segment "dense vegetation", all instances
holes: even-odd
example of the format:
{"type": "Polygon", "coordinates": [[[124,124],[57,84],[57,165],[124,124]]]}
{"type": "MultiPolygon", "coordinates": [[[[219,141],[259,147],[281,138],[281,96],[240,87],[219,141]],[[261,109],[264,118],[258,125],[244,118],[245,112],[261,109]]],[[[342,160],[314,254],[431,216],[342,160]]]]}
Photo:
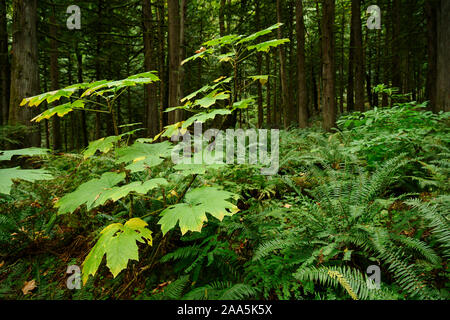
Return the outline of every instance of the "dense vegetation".
{"type": "MultiPolygon", "coordinates": [[[[2,80],[2,123],[0,135],[0,299],[264,299],[269,300],[338,299],[448,300],[449,292],[450,221],[449,166],[450,144],[448,82],[438,67],[446,55],[439,41],[448,31],[441,20],[449,8],[445,1],[381,1],[384,8],[391,8],[386,28],[364,31],[365,1],[229,1],[79,1],[88,22],[85,32],[63,30],[59,10],[66,4],[28,0],[1,1],[0,37],[5,34],[7,60],[0,60],[2,80]],[[249,159],[234,153],[230,163],[211,163],[204,160],[224,156],[207,147],[211,139],[186,145],[173,139],[192,132],[199,122],[206,129],[279,129],[279,169],[271,175],[261,174],[268,163],[251,163],[256,144],[249,134],[241,144],[249,159]],[[435,46],[431,51],[415,51],[411,30],[400,25],[404,8],[420,26],[426,16],[429,34],[417,36],[417,42],[435,46]],[[188,149],[201,163],[177,163],[172,159],[175,152],[188,149]],[[79,289],[69,288],[71,276],[78,265],[81,270],[79,289]],[[25,23],[24,14],[33,13],[36,24],[25,23]],[[380,269],[380,283],[368,271],[380,269]],[[52,13],[47,16],[38,18],[37,12],[52,13]]],[[[277,136],[269,130],[270,153],[277,136]]]]}

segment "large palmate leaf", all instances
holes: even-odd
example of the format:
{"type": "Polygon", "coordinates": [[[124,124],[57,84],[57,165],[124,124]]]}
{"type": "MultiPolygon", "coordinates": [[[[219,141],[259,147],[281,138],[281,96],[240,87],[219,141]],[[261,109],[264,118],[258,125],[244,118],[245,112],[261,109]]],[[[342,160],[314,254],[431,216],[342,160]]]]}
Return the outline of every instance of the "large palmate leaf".
{"type": "Polygon", "coordinates": [[[195,231],[200,232],[204,223],[207,219],[206,213],[210,214],[221,221],[226,216],[231,216],[240,210],[237,207],[231,203],[227,201],[227,199],[238,196],[230,192],[218,189],[214,187],[201,187],[188,192],[185,197],[185,202],[171,206],[164,210],[161,214],[162,218],[158,222],[161,226],[163,234],[174,228],[178,223],[183,235],[188,231],[195,231]]]}
{"type": "Polygon", "coordinates": [[[28,170],[21,170],[19,166],[15,168],[0,169],[0,194],[5,194],[9,195],[13,184],[13,180],[19,179],[31,182],[41,180],[49,180],[53,179],[52,175],[48,172],[44,170],[40,169],[28,170]]]}
{"type": "Polygon", "coordinates": [[[280,23],[275,24],[263,30],[257,32],[240,40],[237,44],[241,44],[243,43],[250,42],[264,35],[271,33],[273,30],[278,28],[282,26],[284,24],[280,23]]]}
{"type": "Polygon", "coordinates": [[[80,84],[76,84],[62,89],[44,93],[39,95],[23,99],[20,105],[21,106],[28,104],[29,107],[38,106],[43,102],[51,103],[59,100],[62,98],[69,98],[78,90],[84,87],[90,85],[87,83],[80,84]]]}
{"type": "Polygon", "coordinates": [[[290,41],[289,39],[273,39],[275,40],[271,40],[264,42],[251,46],[248,47],[248,50],[255,50],[259,52],[269,52],[270,48],[272,47],[276,47],[290,41]]]}
{"type": "Polygon", "coordinates": [[[199,106],[202,108],[208,108],[215,104],[218,100],[225,100],[230,98],[230,96],[228,92],[222,92],[217,89],[216,89],[204,97],[195,101],[193,105],[194,106],[199,106]]]}
{"type": "Polygon", "coordinates": [[[115,278],[122,270],[126,268],[129,260],[139,260],[138,247],[136,242],[147,243],[152,246],[152,233],[147,227],[147,223],[138,218],[133,218],[124,224],[118,223],[112,224],[103,229],[99,239],[88,255],[83,263],[82,278],[84,284],[86,283],[90,275],[95,275],[102,261],[106,253],[107,266],[115,278]]]}
{"type": "Polygon", "coordinates": [[[216,109],[210,112],[201,112],[196,114],[188,119],[183,123],[182,128],[187,128],[193,124],[195,122],[205,123],[208,120],[214,119],[217,115],[228,115],[232,113],[230,110],[226,109],[216,109]]]}
{"type": "Polygon", "coordinates": [[[125,79],[114,81],[102,80],[90,83],[81,83],[72,85],[62,89],[44,93],[39,95],[23,99],[20,106],[28,105],[30,107],[38,106],[45,101],[49,103],[61,100],[63,98],[69,99],[70,98],[74,100],[73,102],[68,102],[54,107],[47,110],[35,117],[32,121],[38,122],[44,119],[48,119],[56,115],[62,117],[76,109],[84,109],[86,103],[93,103],[93,101],[88,99],[91,96],[101,96],[108,100],[113,99],[112,96],[107,96],[106,93],[119,93],[120,90],[132,86],[148,84],[159,80],[158,76],[152,71],[143,73],[131,76],[125,79]],[[72,96],[79,90],[85,90],[80,97],[72,96]]]}
{"type": "Polygon", "coordinates": [[[156,188],[159,186],[167,185],[168,183],[166,179],[162,178],[157,178],[142,182],[138,181],[119,187],[114,187],[103,192],[93,205],[93,208],[97,206],[102,205],[109,200],[116,201],[127,196],[133,192],[139,194],[145,195],[151,190],[156,188]]]}
{"type": "Polygon", "coordinates": [[[161,143],[156,143],[150,144],[137,142],[130,146],[117,149],[118,163],[132,163],[125,168],[133,172],[145,171],[146,168],[156,166],[162,163],[166,157],[170,156],[172,148],[171,142],[165,141],[161,143]]]}
{"type": "Polygon", "coordinates": [[[86,204],[88,210],[92,209],[95,203],[100,196],[109,189],[121,182],[125,179],[125,173],[106,172],[98,179],[93,179],[79,186],[74,192],[67,194],[58,201],[55,205],[58,210],[58,214],[64,214],[73,212],[82,205],[86,204]]]}
{"type": "Polygon", "coordinates": [[[31,147],[32,148],[28,148],[15,150],[0,151],[0,161],[9,161],[14,156],[42,156],[48,154],[49,150],[48,149],[31,147]]]}
{"type": "Polygon", "coordinates": [[[98,151],[102,153],[107,153],[113,149],[115,143],[116,144],[121,138],[121,136],[108,136],[110,137],[102,138],[100,139],[89,143],[89,146],[83,151],[84,159],[88,158],[92,156],[98,151]]]}
{"type": "Polygon", "coordinates": [[[42,113],[31,120],[32,121],[39,122],[45,119],[49,119],[55,115],[62,117],[71,112],[77,109],[83,109],[85,104],[85,102],[80,100],[77,100],[72,103],[68,103],[62,104],[52,108],[48,109],[42,113]]]}
{"type": "Polygon", "coordinates": [[[127,78],[122,80],[112,81],[104,81],[96,85],[89,86],[87,90],[81,95],[82,98],[87,96],[94,95],[101,96],[106,92],[117,91],[124,88],[129,87],[135,86],[141,83],[141,85],[159,81],[160,80],[153,70],[149,72],[147,72],[131,76],[127,78]]]}

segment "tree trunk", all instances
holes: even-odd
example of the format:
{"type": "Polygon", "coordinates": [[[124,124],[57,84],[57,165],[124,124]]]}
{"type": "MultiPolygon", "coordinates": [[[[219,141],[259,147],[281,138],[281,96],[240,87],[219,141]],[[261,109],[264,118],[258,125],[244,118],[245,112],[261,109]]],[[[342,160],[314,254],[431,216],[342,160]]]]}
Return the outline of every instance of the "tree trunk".
{"type": "MultiPolygon", "coordinates": [[[[76,48],[77,68],[77,80],[79,83],[83,83],[83,62],[82,55],[79,49],[78,44],[76,44],[76,48]]],[[[87,147],[89,142],[89,140],[87,130],[86,112],[83,110],[81,110],[81,124],[83,147],[87,147]]]]}
{"type": "MultiPolygon", "coordinates": [[[[271,113],[272,115],[271,108],[271,77],[269,76],[268,79],[266,87],[266,100],[267,108],[266,106],[267,111],[266,122],[269,127],[271,126],[272,122],[272,118],[271,113]]],[[[270,57],[270,53],[266,53],[266,74],[270,75],[270,63],[271,65],[270,57]]]]}
{"type": "Polygon", "coordinates": [[[355,29],[351,28],[350,35],[349,55],[348,70],[348,74],[347,95],[347,112],[351,112],[355,110],[354,99],[354,59],[355,54],[354,41],[354,30],[355,29]]]}
{"type": "Polygon", "coordinates": [[[166,79],[165,56],[165,45],[163,28],[165,21],[165,17],[164,13],[165,9],[164,4],[165,2],[161,0],[158,4],[157,10],[156,11],[158,23],[158,32],[157,30],[158,38],[158,44],[159,52],[158,56],[159,70],[158,68],[160,78],[159,87],[160,104],[159,109],[159,130],[161,131],[167,121],[166,121],[164,110],[166,103],[166,79]]]}
{"type": "MultiPolygon", "coordinates": [[[[178,92],[178,98],[180,99],[184,97],[184,80],[185,70],[184,66],[181,66],[181,62],[184,60],[185,54],[185,37],[186,17],[186,13],[188,0],[181,0],[180,13],[180,34],[179,57],[179,69],[178,92]]],[[[184,110],[178,110],[179,116],[180,117],[179,121],[185,120],[184,110]]]]}
{"type": "MultiPolygon", "coordinates": [[[[152,71],[154,67],[153,38],[154,30],[152,22],[152,13],[151,2],[148,0],[142,0],[143,22],[144,59],[145,71],[152,71]]],[[[155,84],[149,84],[145,86],[145,101],[147,113],[147,119],[146,124],[149,137],[155,137],[159,132],[159,116],[158,107],[156,101],[155,88],[155,84]]]]}
{"type": "Polygon", "coordinates": [[[426,86],[426,96],[430,103],[430,109],[434,111],[438,111],[436,107],[436,90],[437,68],[436,64],[437,60],[437,20],[436,1],[425,1],[425,8],[427,23],[427,60],[428,64],[426,86]]]}
{"type": "MultiPolygon", "coordinates": [[[[52,11],[52,15],[50,18],[50,51],[50,70],[51,90],[53,91],[59,89],[59,78],[58,55],[57,32],[57,28],[55,16],[55,8],[53,4],[52,11]]],[[[58,152],[62,150],[62,141],[60,124],[60,120],[59,116],[53,116],[51,124],[52,126],[52,147],[54,152],[58,152]]],[[[59,104],[57,101],[50,106],[53,107],[59,104]]]]}
{"type": "Polygon", "coordinates": [[[450,111],[450,62],[450,24],[448,20],[450,16],[450,1],[446,0],[441,0],[437,18],[437,74],[436,91],[437,89],[436,98],[436,110],[448,112],[450,111]]]}
{"type": "Polygon", "coordinates": [[[298,122],[300,128],[306,128],[308,125],[308,110],[307,97],[306,74],[305,51],[305,29],[303,11],[303,7],[302,0],[297,0],[296,5],[296,24],[297,46],[297,57],[298,79],[298,122]]]}
{"type": "MultiPolygon", "coordinates": [[[[288,94],[288,89],[286,69],[285,53],[284,46],[280,46],[278,49],[280,64],[280,69],[281,91],[281,108],[283,115],[283,123],[285,129],[290,125],[291,121],[290,109],[290,102],[288,94]]],[[[277,0],[277,20],[280,24],[282,21],[281,12],[282,14],[281,1],[283,0],[277,0]]],[[[282,39],[282,32],[280,27],[277,30],[279,40],[282,39]]]]}
{"type": "Polygon", "coordinates": [[[395,87],[400,89],[400,94],[402,91],[401,62],[401,53],[403,44],[400,37],[400,30],[401,22],[400,20],[401,0],[393,0],[393,6],[392,10],[393,14],[392,19],[392,41],[391,45],[392,49],[392,66],[391,70],[392,78],[392,85],[395,87]]]}
{"type": "Polygon", "coordinates": [[[8,51],[8,38],[6,13],[6,0],[1,0],[0,3],[0,91],[0,125],[5,125],[8,123],[9,103],[10,77],[10,65],[8,51]]]}
{"type": "Polygon", "coordinates": [[[354,40],[354,59],[355,81],[355,109],[358,111],[364,111],[364,85],[365,81],[364,72],[364,64],[363,47],[362,34],[361,11],[360,4],[361,0],[352,0],[352,25],[354,40]]]}
{"type": "MultiPolygon", "coordinates": [[[[179,93],[178,88],[179,84],[180,56],[180,9],[179,0],[168,0],[168,22],[169,52],[169,96],[168,107],[175,107],[179,105],[179,93]]],[[[179,111],[173,111],[169,113],[169,123],[172,124],[181,121],[181,115],[179,111]]]]}
{"type": "MultiPolygon", "coordinates": [[[[257,91],[258,99],[257,97],[258,109],[258,128],[261,128],[263,125],[264,117],[263,102],[262,89],[262,85],[260,81],[258,81],[257,84],[257,91]]],[[[260,4],[257,0],[256,4],[255,15],[255,26],[258,32],[260,28],[260,4]]],[[[257,74],[260,75],[262,74],[262,54],[258,52],[257,57],[257,74]]]]}
{"type": "Polygon", "coordinates": [[[32,108],[19,106],[23,98],[33,96],[40,92],[39,80],[38,49],[37,34],[37,0],[13,0],[13,36],[12,53],[11,76],[10,104],[9,121],[10,125],[21,124],[25,125],[30,128],[30,132],[26,134],[23,144],[25,147],[30,146],[40,146],[40,133],[39,126],[30,122],[33,116],[37,114],[32,108]]]}
{"type": "Polygon", "coordinates": [[[323,88],[323,119],[324,129],[328,131],[335,127],[336,119],[335,94],[335,74],[334,51],[335,44],[334,41],[334,34],[333,30],[335,15],[335,0],[324,0],[322,6],[322,62],[323,88]]]}

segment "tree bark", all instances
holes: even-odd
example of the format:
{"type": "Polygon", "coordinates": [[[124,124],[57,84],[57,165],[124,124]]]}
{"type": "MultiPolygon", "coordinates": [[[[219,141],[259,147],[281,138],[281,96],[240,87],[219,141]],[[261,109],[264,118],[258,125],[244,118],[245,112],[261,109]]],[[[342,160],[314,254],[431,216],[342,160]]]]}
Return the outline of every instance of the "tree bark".
{"type": "Polygon", "coordinates": [[[392,20],[392,40],[391,44],[392,50],[392,67],[391,71],[392,77],[392,85],[400,90],[400,94],[402,91],[402,85],[401,62],[401,53],[403,44],[400,37],[400,28],[401,24],[400,17],[401,4],[401,0],[393,0],[393,4],[392,13],[393,11],[392,20]]]}
{"type": "Polygon", "coordinates": [[[297,0],[296,5],[296,24],[297,46],[298,89],[298,122],[300,128],[306,128],[308,125],[308,112],[307,95],[306,74],[305,51],[305,29],[303,11],[303,5],[302,0],[297,0]]]}
{"type": "Polygon", "coordinates": [[[364,70],[364,59],[363,50],[361,14],[361,9],[360,4],[361,0],[352,0],[352,25],[354,40],[354,55],[355,85],[355,109],[358,111],[364,111],[364,85],[365,81],[364,70]]]}
{"type": "MultiPolygon", "coordinates": [[[[50,18],[50,51],[50,72],[51,90],[53,91],[59,89],[59,78],[58,55],[57,32],[57,28],[55,16],[55,8],[53,4],[52,9],[52,15],[50,18]]],[[[52,147],[55,152],[58,152],[62,150],[62,141],[60,123],[60,118],[57,116],[53,116],[51,124],[52,128],[52,147]]],[[[52,104],[52,108],[60,103],[56,102],[52,104]]]]}
{"type": "MultiPolygon", "coordinates": [[[[154,27],[152,23],[152,12],[151,1],[147,0],[142,0],[143,26],[144,56],[144,61],[145,71],[150,71],[154,70],[154,60],[153,41],[154,27]]],[[[155,84],[149,84],[145,86],[145,101],[147,112],[147,119],[146,124],[149,137],[155,137],[159,132],[159,116],[158,107],[156,103],[155,84]]]]}
{"type": "MultiPolygon", "coordinates": [[[[179,84],[180,58],[180,9],[179,0],[168,0],[168,22],[169,52],[169,96],[168,107],[175,107],[179,105],[179,92],[178,88],[179,84]]],[[[172,124],[181,121],[181,114],[177,111],[173,111],[169,113],[169,123],[172,124]]]]}
{"type": "Polygon", "coordinates": [[[1,0],[0,3],[0,91],[0,118],[0,125],[5,125],[8,123],[9,103],[10,77],[10,64],[8,50],[8,38],[6,13],[6,0],[1,0]]]}
{"type": "MultiPolygon", "coordinates": [[[[76,50],[75,48],[76,53],[77,65],[77,80],[79,83],[83,83],[83,60],[81,52],[80,52],[78,44],[76,44],[76,50]]],[[[87,147],[89,142],[89,140],[87,130],[86,111],[82,110],[81,111],[81,124],[83,147],[87,147]]]]}
{"type": "Polygon", "coordinates": [[[40,146],[41,141],[39,126],[29,121],[38,113],[28,106],[20,108],[20,104],[23,98],[33,96],[40,92],[39,80],[38,49],[37,34],[37,0],[13,0],[13,33],[11,76],[10,103],[9,122],[11,125],[22,124],[28,126],[30,131],[26,136],[23,142],[23,147],[34,146],[40,146]]]}
{"type": "Polygon", "coordinates": [[[437,62],[436,101],[436,111],[438,111],[450,112],[450,76],[449,78],[450,70],[450,25],[449,21],[450,13],[450,1],[446,0],[441,0],[438,12],[437,21],[437,62]]]}
{"type": "Polygon", "coordinates": [[[335,16],[335,0],[324,0],[322,6],[322,62],[323,88],[323,126],[325,130],[329,131],[335,126],[336,120],[335,93],[335,73],[334,50],[335,44],[333,28],[335,16]]]}
{"type": "MultiPolygon", "coordinates": [[[[263,102],[262,89],[262,85],[260,81],[258,81],[257,84],[257,91],[258,99],[257,97],[258,111],[258,128],[261,128],[263,126],[264,118],[263,102]]],[[[258,32],[260,28],[260,4],[257,0],[256,4],[255,13],[255,25],[258,32]]],[[[257,74],[260,75],[262,74],[262,54],[258,52],[257,57],[257,74]]]]}
{"type": "MultiPolygon", "coordinates": [[[[288,94],[288,89],[286,69],[285,52],[284,47],[280,46],[278,49],[280,64],[280,69],[281,91],[281,108],[283,115],[283,123],[285,129],[290,125],[291,121],[290,109],[290,102],[288,94]]],[[[282,23],[282,19],[281,15],[282,13],[281,2],[282,0],[277,0],[276,4],[277,6],[277,19],[278,23],[282,23]]],[[[278,35],[278,39],[282,39],[282,32],[280,27],[277,30],[278,35]]]]}

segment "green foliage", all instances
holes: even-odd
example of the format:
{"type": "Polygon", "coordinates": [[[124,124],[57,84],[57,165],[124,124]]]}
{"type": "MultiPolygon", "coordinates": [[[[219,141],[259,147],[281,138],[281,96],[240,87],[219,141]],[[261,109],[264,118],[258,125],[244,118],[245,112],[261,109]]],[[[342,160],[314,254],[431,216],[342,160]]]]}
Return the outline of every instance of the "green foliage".
{"type": "Polygon", "coordinates": [[[101,231],[101,235],[96,244],[86,258],[83,264],[83,273],[82,280],[85,285],[90,275],[95,275],[102,261],[104,255],[106,255],[107,266],[115,278],[122,270],[126,268],[129,260],[139,260],[137,242],[152,244],[152,240],[151,231],[147,228],[147,223],[138,218],[133,218],[123,225],[119,223],[111,224],[101,231]]]}
{"type": "Polygon", "coordinates": [[[17,180],[17,179],[29,181],[31,182],[41,180],[49,180],[54,178],[50,175],[48,171],[41,169],[28,170],[24,169],[20,169],[20,167],[12,168],[0,169],[0,194],[5,194],[9,195],[13,184],[13,180],[17,180]]]}
{"type": "Polygon", "coordinates": [[[93,179],[79,186],[74,192],[70,193],[59,199],[55,206],[60,214],[72,213],[82,205],[86,203],[87,211],[101,204],[100,196],[125,179],[125,173],[106,172],[99,179],[93,179]]]}
{"type": "Polygon", "coordinates": [[[164,210],[161,214],[162,217],[158,223],[161,227],[163,234],[174,228],[178,223],[183,236],[188,231],[194,231],[201,232],[204,222],[208,221],[206,214],[207,213],[222,221],[225,216],[230,216],[239,211],[237,207],[225,199],[227,199],[236,196],[229,192],[217,189],[213,187],[201,187],[188,192],[185,197],[185,202],[183,203],[176,204],[164,210]]]}

